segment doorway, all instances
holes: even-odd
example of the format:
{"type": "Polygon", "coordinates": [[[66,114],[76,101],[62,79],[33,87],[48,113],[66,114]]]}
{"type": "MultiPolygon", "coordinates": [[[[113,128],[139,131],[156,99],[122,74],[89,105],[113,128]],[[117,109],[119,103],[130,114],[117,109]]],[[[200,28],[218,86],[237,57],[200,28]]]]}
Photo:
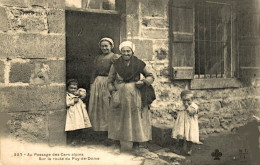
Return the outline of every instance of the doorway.
{"type": "MultiPolygon", "coordinates": [[[[106,37],[112,38],[115,46],[113,50],[114,53],[118,53],[118,46],[120,42],[120,18],[119,14],[101,13],[88,12],[84,11],[66,10],[65,15],[66,22],[65,26],[66,30],[66,80],[73,78],[78,80],[79,84],[79,88],[85,88],[87,91],[87,96],[85,100],[82,100],[86,103],[86,107],[88,107],[89,100],[90,82],[91,77],[94,67],[94,60],[96,55],[101,54],[101,51],[98,44],[101,38],[106,37]]],[[[67,135],[67,143],[70,144],[73,139],[79,137],[72,137],[71,135],[67,135]]],[[[92,139],[89,130],[87,134],[89,136],[88,139],[92,139]]],[[[85,135],[87,133],[81,132],[85,135]]],[[[93,137],[99,137],[98,135],[93,137]]]]}
{"type": "Polygon", "coordinates": [[[93,65],[94,59],[96,55],[101,54],[98,43],[101,38],[106,37],[112,38],[116,47],[112,50],[114,53],[118,53],[118,46],[120,42],[120,18],[119,14],[98,13],[78,11],[66,10],[65,16],[66,22],[66,79],[74,78],[78,80],[80,88],[85,88],[88,92],[90,88],[90,80],[92,72],[94,67],[93,65]]]}

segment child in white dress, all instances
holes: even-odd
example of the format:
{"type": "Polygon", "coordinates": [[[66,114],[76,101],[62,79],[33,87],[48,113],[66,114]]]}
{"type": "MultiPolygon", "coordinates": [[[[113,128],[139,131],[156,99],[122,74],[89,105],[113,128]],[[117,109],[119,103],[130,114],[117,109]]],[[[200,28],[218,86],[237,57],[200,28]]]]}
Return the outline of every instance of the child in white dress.
{"type": "Polygon", "coordinates": [[[78,84],[77,80],[73,79],[69,79],[67,83],[67,92],[66,97],[67,113],[66,120],[65,131],[72,136],[73,136],[72,145],[76,145],[79,141],[79,139],[75,137],[80,137],[82,141],[82,129],[91,127],[91,125],[88,114],[87,115],[86,105],[83,103],[82,98],[83,100],[86,96],[86,90],[82,88],[78,89],[78,84]]]}
{"type": "Polygon", "coordinates": [[[192,92],[188,90],[184,90],[181,94],[181,98],[183,103],[181,107],[179,107],[177,111],[178,111],[177,118],[175,122],[174,126],[172,130],[172,138],[177,139],[181,147],[184,147],[184,144],[187,144],[187,155],[191,155],[192,151],[192,145],[193,143],[202,144],[199,140],[199,135],[198,116],[198,106],[192,101],[193,97],[193,93],[192,92]]]}

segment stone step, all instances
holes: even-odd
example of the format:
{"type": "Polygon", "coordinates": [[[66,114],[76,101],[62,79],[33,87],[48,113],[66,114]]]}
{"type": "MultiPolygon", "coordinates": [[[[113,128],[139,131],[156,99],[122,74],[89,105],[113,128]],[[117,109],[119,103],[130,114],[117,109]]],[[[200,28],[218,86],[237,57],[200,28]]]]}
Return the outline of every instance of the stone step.
{"type": "Polygon", "coordinates": [[[170,145],[174,145],[174,142],[172,138],[171,139],[172,126],[166,125],[164,124],[154,123],[152,127],[152,141],[150,142],[157,144],[161,146],[166,147],[170,145]]]}
{"type": "Polygon", "coordinates": [[[168,160],[170,161],[174,161],[175,160],[180,161],[185,160],[185,157],[174,153],[169,150],[170,149],[164,148],[162,149],[161,149],[157,151],[154,152],[158,155],[158,156],[168,160]]]}

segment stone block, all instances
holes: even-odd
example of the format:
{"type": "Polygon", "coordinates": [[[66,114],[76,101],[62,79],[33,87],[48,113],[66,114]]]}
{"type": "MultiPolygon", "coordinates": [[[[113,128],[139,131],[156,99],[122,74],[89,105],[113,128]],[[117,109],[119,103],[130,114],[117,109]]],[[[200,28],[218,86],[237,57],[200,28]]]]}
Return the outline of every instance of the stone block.
{"type": "Polygon", "coordinates": [[[181,161],[185,159],[185,157],[174,153],[166,150],[167,149],[161,149],[154,152],[157,154],[158,154],[158,156],[162,157],[169,161],[171,161],[176,160],[181,161]]]}
{"type": "Polygon", "coordinates": [[[168,39],[168,29],[142,29],[142,37],[152,39],[168,39]]]}
{"type": "Polygon", "coordinates": [[[48,126],[46,112],[42,111],[38,112],[23,112],[13,113],[9,113],[11,117],[11,121],[10,119],[7,124],[8,126],[9,131],[11,135],[19,139],[31,142],[47,142],[49,134],[48,133],[48,126]]]}
{"type": "Polygon", "coordinates": [[[19,62],[15,63],[12,63],[11,66],[9,76],[9,82],[12,83],[20,82],[24,83],[28,83],[30,82],[30,78],[34,68],[34,64],[30,62],[22,63],[18,63],[19,62]]]}
{"type": "Polygon", "coordinates": [[[1,94],[0,97],[1,102],[0,107],[1,112],[6,112],[25,111],[29,111],[50,110],[64,109],[66,108],[65,101],[66,90],[65,86],[49,86],[45,85],[47,86],[18,86],[0,87],[1,94]]]}
{"type": "Polygon", "coordinates": [[[221,105],[219,101],[212,101],[210,102],[205,102],[200,104],[199,107],[199,111],[211,111],[210,114],[211,112],[213,116],[214,112],[216,112],[220,110],[221,109],[221,105]]]}
{"type": "Polygon", "coordinates": [[[5,32],[9,30],[8,19],[6,11],[4,7],[0,7],[0,31],[4,31],[5,32]]]}
{"type": "Polygon", "coordinates": [[[157,159],[159,159],[159,157],[156,153],[152,152],[145,148],[139,148],[139,149],[136,153],[137,156],[143,157],[148,160],[151,159],[154,161],[157,159]]]}
{"type": "Polygon", "coordinates": [[[41,8],[11,8],[9,11],[10,24],[10,28],[13,30],[33,32],[41,32],[45,30],[47,30],[46,27],[46,15],[45,10],[41,8]]]}
{"type": "Polygon", "coordinates": [[[65,65],[65,60],[48,60],[50,61],[44,60],[31,60],[32,63],[34,63],[34,68],[32,69],[32,73],[30,77],[30,83],[33,84],[41,84],[60,83],[65,83],[66,74],[65,73],[66,70],[65,65]]]}
{"type": "Polygon", "coordinates": [[[155,54],[157,59],[160,60],[166,60],[164,59],[168,60],[168,50],[169,44],[168,40],[155,40],[154,43],[153,48],[154,54],[155,54]]]}
{"type": "Polygon", "coordinates": [[[167,13],[168,4],[168,0],[159,0],[161,1],[155,0],[142,0],[142,14],[143,16],[158,17],[166,17],[167,13]]]}
{"type": "Polygon", "coordinates": [[[139,10],[139,0],[133,0],[129,1],[126,1],[126,14],[137,14],[139,10]]]}
{"type": "Polygon", "coordinates": [[[204,128],[208,128],[210,123],[210,120],[207,118],[203,118],[205,117],[199,119],[199,127],[200,129],[204,128]]]}
{"type": "Polygon", "coordinates": [[[132,39],[134,40],[129,40],[131,41],[135,44],[136,48],[135,51],[135,55],[139,58],[145,60],[152,60],[153,54],[153,44],[151,40],[142,40],[132,39]]]}
{"type": "Polygon", "coordinates": [[[66,70],[65,61],[61,60],[51,60],[53,61],[49,61],[45,63],[50,67],[50,71],[49,76],[50,82],[57,83],[65,83],[66,81],[66,70]]]}
{"type": "Polygon", "coordinates": [[[0,83],[4,83],[4,79],[5,69],[5,65],[3,61],[0,61],[0,83]]]}
{"type": "Polygon", "coordinates": [[[65,57],[65,35],[49,35],[33,34],[29,34],[21,33],[19,34],[14,35],[4,34],[0,34],[0,45],[2,45],[0,48],[0,53],[1,57],[13,57],[20,56],[30,58],[38,58],[59,57],[65,57]]]}
{"type": "Polygon", "coordinates": [[[155,124],[153,124],[152,129],[152,142],[158,145],[163,146],[170,146],[168,145],[173,144],[173,139],[171,137],[172,127],[170,126],[157,123],[155,124]]]}
{"type": "Polygon", "coordinates": [[[66,134],[65,130],[66,114],[66,109],[62,110],[56,111],[49,111],[48,114],[48,122],[49,140],[49,144],[50,146],[61,145],[65,145],[66,143],[66,134]]]}
{"type": "Polygon", "coordinates": [[[3,5],[9,6],[22,7],[27,7],[28,6],[26,1],[28,0],[0,0],[0,4],[3,5]]]}
{"type": "Polygon", "coordinates": [[[130,38],[131,38],[139,36],[139,27],[138,14],[130,14],[132,15],[127,15],[126,18],[126,23],[127,37],[130,38]]]}
{"type": "Polygon", "coordinates": [[[51,9],[47,10],[47,15],[48,29],[49,33],[60,33],[65,34],[65,12],[64,10],[60,10],[51,9]]]}
{"type": "Polygon", "coordinates": [[[48,8],[52,8],[65,9],[65,0],[46,0],[46,4],[48,8]]]}
{"type": "Polygon", "coordinates": [[[45,7],[46,3],[46,0],[29,0],[29,4],[32,6],[38,6],[45,7]]]}
{"type": "Polygon", "coordinates": [[[23,30],[29,32],[41,32],[46,30],[45,23],[45,19],[40,17],[32,17],[34,18],[30,18],[20,19],[19,24],[14,28],[19,29],[21,29],[18,27],[22,27],[23,30]]]}
{"type": "Polygon", "coordinates": [[[254,109],[258,108],[259,110],[260,104],[258,99],[251,98],[247,98],[249,99],[245,99],[241,100],[241,105],[242,109],[254,109]]]}
{"type": "Polygon", "coordinates": [[[142,20],[142,24],[144,27],[148,27],[163,28],[168,28],[169,24],[168,26],[168,22],[167,19],[162,19],[164,18],[160,19],[156,19],[144,18],[142,20]]]}
{"type": "Polygon", "coordinates": [[[0,130],[1,138],[6,137],[9,135],[10,135],[10,129],[7,128],[10,128],[9,125],[6,125],[11,122],[8,122],[12,119],[10,114],[5,112],[6,113],[1,113],[0,111],[0,130]]]}
{"type": "Polygon", "coordinates": [[[220,122],[218,118],[216,117],[214,117],[211,121],[210,119],[210,124],[211,128],[219,128],[220,126],[220,122]]]}

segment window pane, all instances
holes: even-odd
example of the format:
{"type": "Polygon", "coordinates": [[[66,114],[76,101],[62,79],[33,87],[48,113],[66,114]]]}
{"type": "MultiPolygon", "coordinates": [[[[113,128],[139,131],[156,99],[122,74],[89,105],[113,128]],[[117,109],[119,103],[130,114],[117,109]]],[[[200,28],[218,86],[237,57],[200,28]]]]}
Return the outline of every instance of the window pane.
{"type": "Polygon", "coordinates": [[[82,8],[82,0],[67,0],[65,1],[66,7],[80,8],[82,8]]]}
{"type": "Polygon", "coordinates": [[[108,10],[115,10],[115,0],[65,0],[66,6],[67,7],[77,8],[90,9],[108,10]]]}
{"type": "Polygon", "coordinates": [[[229,5],[216,3],[207,2],[201,5],[197,5],[195,11],[195,20],[196,24],[195,29],[195,74],[202,75],[209,77],[224,77],[225,72],[230,71],[229,66],[225,66],[225,64],[230,63],[231,51],[230,46],[231,48],[231,9],[229,5]]]}
{"type": "Polygon", "coordinates": [[[84,8],[90,9],[94,9],[109,10],[115,10],[115,0],[85,0],[85,3],[84,8]]]}

